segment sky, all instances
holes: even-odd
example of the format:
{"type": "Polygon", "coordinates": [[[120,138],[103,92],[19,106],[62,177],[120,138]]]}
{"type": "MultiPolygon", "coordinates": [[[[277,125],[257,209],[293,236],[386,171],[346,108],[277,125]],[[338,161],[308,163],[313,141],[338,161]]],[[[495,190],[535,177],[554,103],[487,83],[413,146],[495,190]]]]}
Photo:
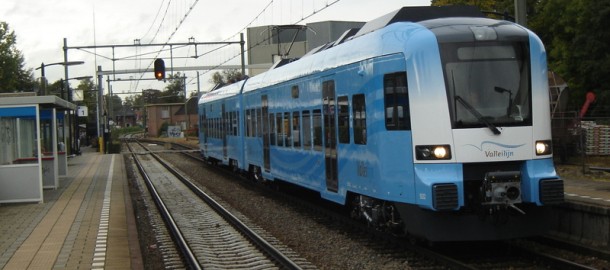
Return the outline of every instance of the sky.
{"type": "MultiPolygon", "coordinates": [[[[35,0],[3,0],[0,6],[0,21],[7,22],[18,38],[16,46],[23,54],[27,69],[33,69],[35,78],[40,79],[40,70],[34,70],[43,63],[48,64],[64,61],[63,42],[65,37],[68,47],[103,45],[134,44],[134,39],[140,39],[141,44],[154,43],[171,43],[188,42],[189,38],[194,38],[197,42],[238,41],[240,32],[245,33],[244,26],[299,24],[329,20],[340,21],[368,21],[405,6],[430,6],[430,0],[244,0],[224,0],[220,1],[202,0],[67,0],[57,1],[35,0]]],[[[113,70],[112,49],[84,50],[69,49],[67,61],[85,61],[83,65],[69,66],[69,77],[94,76],[98,65],[104,70],[113,70]]],[[[145,58],[160,57],[169,59],[169,51],[146,55],[136,59],[131,57],[159,48],[138,48],[115,48],[115,58],[128,58],[128,60],[114,62],[114,70],[147,68],[152,61],[145,58]]],[[[231,58],[235,53],[228,48],[196,59],[183,60],[177,59],[173,66],[193,66],[216,65],[231,58]]],[[[146,80],[137,82],[130,81],[111,82],[114,93],[136,93],[144,89],[162,89],[166,86],[161,82],[146,80]]],[[[63,65],[45,67],[46,78],[51,83],[64,77],[63,65]]],[[[210,73],[201,71],[201,90],[206,92],[211,86],[209,80],[210,73]]],[[[189,92],[196,91],[197,85],[193,79],[197,74],[193,71],[187,71],[186,75],[189,79],[187,87],[189,92]]],[[[193,55],[192,46],[174,51],[174,55],[193,55]]],[[[119,78],[152,78],[152,74],[119,75],[119,78]]],[[[200,47],[198,54],[212,49],[209,47],[200,47]]],[[[103,83],[106,92],[108,87],[106,79],[103,83]]],[[[71,80],[71,86],[75,87],[78,83],[71,80]]]]}

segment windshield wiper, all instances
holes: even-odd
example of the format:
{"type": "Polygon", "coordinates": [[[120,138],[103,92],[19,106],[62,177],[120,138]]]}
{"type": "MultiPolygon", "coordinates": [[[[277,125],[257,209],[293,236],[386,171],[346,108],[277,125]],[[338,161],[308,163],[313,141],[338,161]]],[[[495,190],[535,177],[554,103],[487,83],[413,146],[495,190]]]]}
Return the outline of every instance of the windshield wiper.
{"type": "Polygon", "coordinates": [[[455,99],[461,104],[472,114],[480,121],[484,123],[495,135],[497,135],[501,134],[500,130],[479,113],[476,109],[465,100],[459,96],[455,96],[455,99]]]}

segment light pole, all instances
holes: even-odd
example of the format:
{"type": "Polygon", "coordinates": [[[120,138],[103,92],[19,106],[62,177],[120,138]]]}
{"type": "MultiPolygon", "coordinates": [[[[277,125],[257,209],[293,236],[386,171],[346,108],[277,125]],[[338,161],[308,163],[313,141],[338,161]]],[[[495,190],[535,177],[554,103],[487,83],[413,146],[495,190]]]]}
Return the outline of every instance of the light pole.
{"type": "Polygon", "coordinates": [[[40,67],[37,67],[36,70],[41,70],[41,89],[39,94],[42,95],[46,95],[46,84],[45,71],[45,67],[56,65],[65,65],[63,66],[77,65],[84,64],[84,61],[71,61],[69,62],[59,62],[48,64],[41,63],[40,67]]]}

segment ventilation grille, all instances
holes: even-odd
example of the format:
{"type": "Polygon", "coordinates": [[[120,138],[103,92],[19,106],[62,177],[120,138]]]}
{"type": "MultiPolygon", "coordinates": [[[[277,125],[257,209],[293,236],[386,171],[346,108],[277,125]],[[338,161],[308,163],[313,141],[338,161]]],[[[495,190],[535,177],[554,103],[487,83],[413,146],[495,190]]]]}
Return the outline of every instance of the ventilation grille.
{"type": "Polygon", "coordinates": [[[457,186],[454,184],[437,184],[433,186],[433,205],[435,209],[440,210],[452,210],[458,208],[458,195],[457,186]]]}
{"type": "Polygon", "coordinates": [[[544,204],[558,204],[564,202],[564,189],[563,180],[559,179],[544,179],[539,182],[540,188],[540,201],[544,204]]]}

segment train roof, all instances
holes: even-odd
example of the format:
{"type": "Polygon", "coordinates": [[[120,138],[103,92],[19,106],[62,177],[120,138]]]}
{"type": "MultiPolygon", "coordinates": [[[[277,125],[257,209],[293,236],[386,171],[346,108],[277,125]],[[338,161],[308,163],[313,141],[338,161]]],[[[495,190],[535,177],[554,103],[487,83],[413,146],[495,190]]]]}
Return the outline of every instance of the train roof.
{"type": "Polygon", "coordinates": [[[484,15],[477,7],[473,6],[455,5],[457,6],[443,6],[439,7],[435,6],[411,7],[404,7],[373,20],[365,24],[354,36],[355,37],[361,36],[374,31],[385,27],[396,22],[419,22],[433,19],[453,17],[484,17],[484,15]]]}
{"type": "Polygon", "coordinates": [[[247,80],[243,80],[238,82],[237,82],[209,92],[202,95],[199,100],[198,104],[200,104],[217,100],[222,99],[240,94],[241,91],[244,84],[247,80]]]}
{"type": "Polygon", "coordinates": [[[290,80],[296,79],[307,75],[382,55],[402,52],[402,48],[393,47],[386,44],[380,44],[384,32],[391,31],[409,31],[428,28],[423,22],[440,18],[457,17],[484,18],[484,14],[475,6],[445,6],[443,7],[405,7],[368,22],[359,31],[350,30],[351,33],[346,33],[343,42],[336,42],[327,44],[315,49],[316,51],[301,58],[248,79],[243,89],[244,93],[290,80]],[[412,22],[408,30],[403,29],[399,30],[391,25],[398,22],[412,22]]]}

